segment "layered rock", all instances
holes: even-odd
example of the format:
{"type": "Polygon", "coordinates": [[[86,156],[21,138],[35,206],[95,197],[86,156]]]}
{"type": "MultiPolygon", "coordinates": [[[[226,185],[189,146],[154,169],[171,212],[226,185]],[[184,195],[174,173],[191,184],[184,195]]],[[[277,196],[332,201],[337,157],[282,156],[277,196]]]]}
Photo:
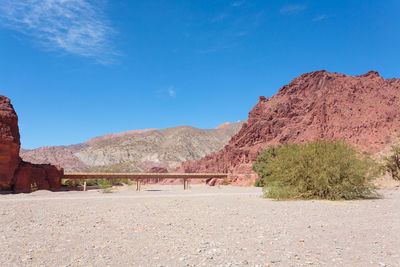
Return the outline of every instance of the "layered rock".
{"type": "Polygon", "coordinates": [[[48,163],[62,166],[67,171],[104,172],[145,172],[154,167],[159,167],[167,169],[174,169],[180,166],[183,161],[199,159],[222,148],[228,143],[232,136],[238,132],[244,122],[238,122],[234,123],[225,123],[224,126],[217,129],[200,129],[188,126],[181,126],[158,130],[157,129],[139,130],[134,130],[122,133],[115,133],[93,138],[83,143],[74,145],[64,146],[44,147],[31,150],[24,150],[20,153],[23,160],[35,163],[48,163]]]}
{"type": "MultiPolygon", "coordinates": [[[[55,164],[61,166],[65,169],[69,171],[79,171],[89,167],[74,155],[74,151],[76,145],[71,145],[69,146],[55,146],[41,147],[36,149],[30,150],[25,150],[19,152],[23,160],[37,164],[55,164]]],[[[75,150],[78,151],[87,146],[81,146],[80,148],[75,150]]]]}
{"type": "Polygon", "coordinates": [[[13,187],[14,192],[29,192],[32,190],[49,190],[56,191],[61,188],[61,179],[63,170],[60,167],[48,164],[34,164],[22,161],[14,176],[15,177],[13,187]]]}
{"type": "Polygon", "coordinates": [[[248,179],[254,179],[255,175],[251,170],[251,165],[261,151],[270,145],[293,142],[298,143],[320,139],[337,140],[341,139],[368,152],[377,152],[393,139],[397,137],[400,130],[400,79],[383,79],[377,72],[371,71],[361,76],[353,76],[323,71],[317,71],[309,73],[305,73],[279,89],[278,93],[270,98],[260,97],[259,101],[249,113],[248,123],[244,124],[241,130],[230,140],[229,144],[222,149],[199,160],[184,162],[180,170],[186,172],[225,172],[232,173],[233,180],[243,184],[248,179]]]}
{"type": "Polygon", "coordinates": [[[4,96],[0,95],[0,190],[12,190],[15,192],[29,192],[33,189],[59,190],[61,186],[61,178],[64,171],[59,167],[47,164],[34,164],[23,161],[22,160],[19,155],[20,149],[20,138],[18,124],[18,117],[9,99],[4,96]]]}
{"type": "Polygon", "coordinates": [[[107,134],[100,136],[95,137],[85,142],[84,143],[84,144],[89,145],[97,143],[97,142],[111,139],[119,137],[122,137],[134,134],[139,134],[148,132],[156,130],[158,130],[154,128],[150,128],[152,129],[139,129],[127,131],[119,133],[115,133],[107,134]]]}

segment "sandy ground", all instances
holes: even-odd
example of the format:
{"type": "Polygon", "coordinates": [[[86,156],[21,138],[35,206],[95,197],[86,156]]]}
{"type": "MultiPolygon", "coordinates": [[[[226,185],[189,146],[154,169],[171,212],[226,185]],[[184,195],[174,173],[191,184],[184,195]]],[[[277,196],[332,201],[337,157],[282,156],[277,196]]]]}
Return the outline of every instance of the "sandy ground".
{"type": "Polygon", "coordinates": [[[56,192],[39,191],[31,194],[0,195],[0,266],[103,266],[107,265],[134,266],[324,266],[400,266],[400,188],[384,189],[384,199],[340,202],[320,201],[275,201],[261,198],[260,188],[222,186],[218,187],[195,185],[190,190],[184,191],[182,186],[166,186],[154,185],[144,187],[144,192],[135,192],[134,187],[121,189],[107,195],[94,190],[86,192],[56,192]]]}

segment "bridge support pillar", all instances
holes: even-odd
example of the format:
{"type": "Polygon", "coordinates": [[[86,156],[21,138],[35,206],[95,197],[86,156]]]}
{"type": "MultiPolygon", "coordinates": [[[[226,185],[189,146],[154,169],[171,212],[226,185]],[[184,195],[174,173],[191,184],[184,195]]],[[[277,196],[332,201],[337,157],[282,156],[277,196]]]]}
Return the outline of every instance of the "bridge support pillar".
{"type": "Polygon", "coordinates": [[[84,180],[83,191],[87,191],[87,182],[88,181],[84,180]]]}
{"type": "Polygon", "coordinates": [[[140,191],[141,189],[141,180],[139,179],[136,180],[136,184],[137,186],[136,191],[140,191]]]}
{"type": "Polygon", "coordinates": [[[189,180],[184,178],[184,190],[185,190],[189,189],[189,180]]]}

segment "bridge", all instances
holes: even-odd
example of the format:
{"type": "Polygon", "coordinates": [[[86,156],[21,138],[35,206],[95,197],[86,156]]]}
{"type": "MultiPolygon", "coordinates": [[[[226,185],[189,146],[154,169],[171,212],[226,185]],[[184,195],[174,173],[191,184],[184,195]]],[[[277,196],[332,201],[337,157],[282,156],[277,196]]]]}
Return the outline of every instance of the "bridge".
{"type": "Polygon", "coordinates": [[[189,181],[192,179],[207,179],[216,178],[223,179],[228,177],[228,173],[79,173],[71,172],[69,173],[64,173],[61,179],[77,179],[84,180],[84,191],[86,191],[87,179],[110,179],[108,180],[117,179],[128,179],[136,181],[136,190],[139,191],[141,190],[141,186],[142,180],[147,179],[183,179],[184,190],[187,190],[189,187],[189,181]]]}

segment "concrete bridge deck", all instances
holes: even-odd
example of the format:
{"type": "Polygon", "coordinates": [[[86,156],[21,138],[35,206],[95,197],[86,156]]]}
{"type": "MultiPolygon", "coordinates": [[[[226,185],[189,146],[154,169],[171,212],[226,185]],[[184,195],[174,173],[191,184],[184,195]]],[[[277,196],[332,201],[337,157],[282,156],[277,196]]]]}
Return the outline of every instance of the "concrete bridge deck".
{"type": "Polygon", "coordinates": [[[144,179],[183,179],[184,185],[184,190],[188,189],[189,185],[189,181],[192,179],[203,179],[218,178],[223,179],[228,177],[228,173],[89,173],[69,172],[64,174],[61,179],[79,179],[84,180],[84,191],[86,191],[86,179],[131,179],[136,181],[137,185],[137,190],[140,191],[141,187],[141,181],[144,179]]]}

